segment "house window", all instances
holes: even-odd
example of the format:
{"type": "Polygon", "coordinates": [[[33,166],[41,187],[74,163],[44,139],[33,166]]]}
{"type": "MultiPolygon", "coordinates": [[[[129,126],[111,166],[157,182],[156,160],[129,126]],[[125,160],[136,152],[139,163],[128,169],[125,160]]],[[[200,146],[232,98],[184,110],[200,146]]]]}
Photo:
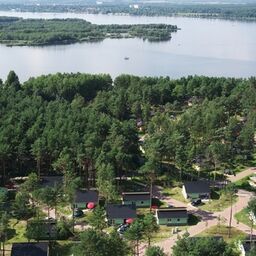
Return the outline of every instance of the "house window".
{"type": "Polygon", "coordinates": [[[144,201],[141,201],[141,204],[144,204],[144,201]]]}
{"type": "Polygon", "coordinates": [[[167,219],[168,222],[171,222],[173,220],[171,219],[167,219]]]}
{"type": "Polygon", "coordinates": [[[177,221],[179,222],[180,220],[178,217],[177,221]]]}

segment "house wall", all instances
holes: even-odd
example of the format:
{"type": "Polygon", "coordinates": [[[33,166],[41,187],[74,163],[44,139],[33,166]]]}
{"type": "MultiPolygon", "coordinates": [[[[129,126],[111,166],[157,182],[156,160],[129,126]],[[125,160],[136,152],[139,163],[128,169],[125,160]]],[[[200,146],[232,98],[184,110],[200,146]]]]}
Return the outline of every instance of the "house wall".
{"type": "Polygon", "coordinates": [[[76,203],[74,204],[74,208],[85,209],[86,209],[87,203],[83,203],[85,202],[81,203],[76,203]]]}
{"type": "Polygon", "coordinates": [[[141,200],[137,201],[123,201],[123,202],[124,205],[128,205],[135,204],[137,208],[138,207],[150,207],[150,200],[141,200]]]}
{"type": "Polygon", "coordinates": [[[112,225],[117,225],[124,224],[124,219],[117,218],[115,219],[108,219],[109,224],[112,225]]]}
{"type": "Polygon", "coordinates": [[[187,225],[188,221],[188,218],[171,218],[169,219],[165,218],[161,218],[159,219],[158,220],[158,224],[161,225],[170,225],[174,226],[181,225],[187,225]]]}

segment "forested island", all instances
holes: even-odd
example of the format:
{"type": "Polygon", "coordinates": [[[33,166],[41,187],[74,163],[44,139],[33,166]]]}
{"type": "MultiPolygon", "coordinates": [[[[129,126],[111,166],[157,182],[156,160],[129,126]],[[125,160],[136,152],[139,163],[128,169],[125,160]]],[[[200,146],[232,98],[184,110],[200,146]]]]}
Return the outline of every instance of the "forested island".
{"type": "Polygon", "coordinates": [[[171,3],[157,3],[153,4],[147,3],[141,3],[134,5],[122,3],[117,3],[113,4],[109,3],[105,3],[101,5],[87,4],[77,4],[69,5],[61,4],[53,5],[47,4],[37,5],[29,4],[25,5],[15,4],[2,4],[0,7],[1,10],[7,10],[5,11],[13,10],[29,12],[75,12],[82,13],[80,12],[95,14],[123,14],[139,16],[182,16],[189,17],[212,18],[226,19],[243,20],[256,20],[256,4],[252,3],[242,4],[237,3],[235,4],[211,4],[207,3],[203,4],[194,3],[190,4],[186,3],[179,4],[171,3]]]}
{"type": "Polygon", "coordinates": [[[28,19],[5,17],[0,17],[0,43],[10,46],[16,46],[14,45],[22,46],[26,45],[31,46],[54,45],[63,44],[68,44],[80,42],[87,42],[100,41],[109,38],[135,38],[135,37],[152,42],[157,41],[165,41],[171,39],[171,33],[175,32],[179,29],[174,25],[159,24],[137,25],[96,25],[86,21],[78,19],[54,19],[50,20],[38,19],[28,19]]]}

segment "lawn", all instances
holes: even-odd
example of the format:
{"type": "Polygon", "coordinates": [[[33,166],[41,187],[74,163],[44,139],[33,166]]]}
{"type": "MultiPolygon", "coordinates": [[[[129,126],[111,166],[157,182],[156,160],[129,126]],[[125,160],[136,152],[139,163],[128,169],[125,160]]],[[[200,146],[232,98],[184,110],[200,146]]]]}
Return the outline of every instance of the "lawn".
{"type": "Polygon", "coordinates": [[[162,192],[163,195],[166,196],[170,197],[176,200],[184,203],[188,203],[188,200],[185,199],[182,193],[182,188],[180,187],[176,187],[172,188],[164,188],[162,192]]]}
{"type": "Polygon", "coordinates": [[[14,242],[26,242],[27,240],[26,236],[25,238],[26,228],[26,221],[19,221],[16,219],[11,219],[9,223],[10,225],[10,230],[9,241],[8,239],[7,244],[10,244],[14,242]]]}
{"type": "MultiPolygon", "coordinates": [[[[235,214],[235,218],[237,221],[242,223],[250,227],[251,227],[251,221],[249,219],[249,212],[248,208],[245,208],[239,212],[235,214]]],[[[254,228],[256,228],[256,225],[254,225],[254,228]]]]}
{"type": "MultiPolygon", "coordinates": [[[[211,196],[211,200],[208,201],[210,202],[205,202],[203,205],[199,206],[200,209],[211,212],[216,212],[223,211],[223,210],[231,205],[230,198],[222,191],[213,191],[211,196]]],[[[233,198],[233,204],[237,201],[237,197],[236,194],[233,198]]]]}
{"type": "Polygon", "coordinates": [[[212,237],[213,236],[222,236],[225,241],[230,242],[235,241],[233,240],[244,239],[246,236],[246,234],[239,230],[233,227],[231,229],[231,236],[229,239],[228,234],[228,227],[223,225],[218,225],[220,226],[214,226],[207,229],[198,235],[204,237],[208,236],[212,237]]]}
{"type": "MultiPolygon", "coordinates": [[[[157,233],[154,233],[152,238],[152,242],[155,243],[156,243],[169,238],[173,236],[173,235],[177,235],[179,233],[173,234],[173,230],[175,229],[175,226],[169,226],[161,225],[157,233]]],[[[179,232],[184,230],[187,229],[187,226],[182,226],[178,227],[179,232]]]]}

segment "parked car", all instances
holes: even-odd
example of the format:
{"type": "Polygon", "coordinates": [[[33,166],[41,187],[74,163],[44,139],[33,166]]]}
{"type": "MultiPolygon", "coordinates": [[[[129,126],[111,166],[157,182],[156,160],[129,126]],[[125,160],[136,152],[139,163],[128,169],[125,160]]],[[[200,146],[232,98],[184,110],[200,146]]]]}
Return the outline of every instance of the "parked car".
{"type": "Polygon", "coordinates": [[[202,201],[200,200],[202,199],[196,199],[192,201],[191,204],[192,206],[196,206],[200,205],[202,201]]]}
{"type": "Polygon", "coordinates": [[[74,211],[74,217],[82,217],[84,214],[82,210],[80,209],[75,208],[74,211]]]}
{"type": "Polygon", "coordinates": [[[129,228],[129,224],[123,224],[119,226],[117,230],[117,232],[121,235],[123,235],[125,231],[129,228]]]}

